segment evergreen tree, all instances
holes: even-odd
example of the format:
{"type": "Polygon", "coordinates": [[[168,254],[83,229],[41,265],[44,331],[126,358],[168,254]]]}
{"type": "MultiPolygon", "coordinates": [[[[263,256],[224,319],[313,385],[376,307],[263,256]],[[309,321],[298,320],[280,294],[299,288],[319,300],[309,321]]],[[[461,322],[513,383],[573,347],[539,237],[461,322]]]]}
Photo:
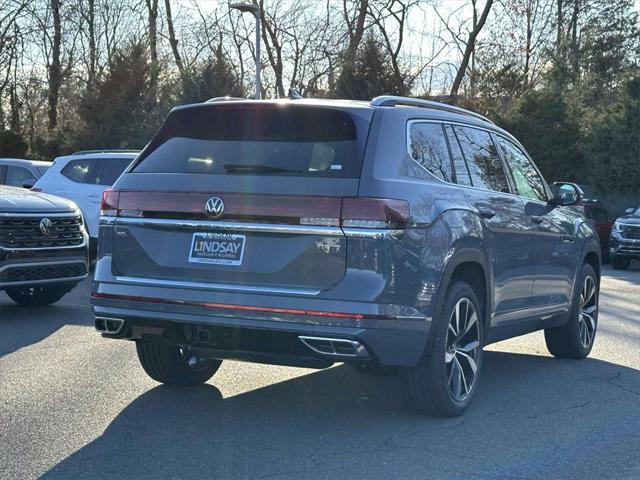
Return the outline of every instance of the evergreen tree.
{"type": "Polygon", "coordinates": [[[142,43],[136,42],[115,54],[108,72],[105,77],[97,82],[93,89],[86,91],[80,100],[78,109],[81,120],[77,140],[77,147],[83,149],[108,148],[140,148],[146,144],[161,122],[166,108],[159,108],[157,96],[156,79],[154,68],[142,43]]]}
{"type": "Polygon", "coordinates": [[[548,181],[582,181],[584,177],[583,157],[579,148],[581,137],[579,125],[562,97],[549,89],[538,91],[532,91],[516,102],[515,108],[506,116],[498,121],[503,126],[521,141],[548,181]]]}
{"type": "Polygon", "coordinates": [[[222,46],[218,46],[213,58],[193,68],[182,82],[183,88],[179,97],[180,103],[199,103],[215,97],[229,96],[236,97],[243,97],[245,93],[243,88],[223,53],[222,46]]]}
{"type": "Polygon", "coordinates": [[[0,131],[0,157],[24,158],[27,151],[27,145],[25,140],[19,133],[9,130],[0,131]]]}
{"type": "Polygon", "coordinates": [[[390,64],[389,56],[373,35],[369,35],[358,52],[353,64],[345,64],[333,90],[330,95],[337,98],[368,100],[379,95],[408,95],[410,88],[406,76],[398,81],[390,64]]]}
{"type": "Polygon", "coordinates": [[[626,82],[623,94],[613,107],[611,111],[601,117],[595,124],[593,129],[587,137],[583,147],[587,162],[587,167],[594,187],[601,191],[614,191],[618,193],[634,195],[637,202],[640,192],[640,75],[626,82]]]}

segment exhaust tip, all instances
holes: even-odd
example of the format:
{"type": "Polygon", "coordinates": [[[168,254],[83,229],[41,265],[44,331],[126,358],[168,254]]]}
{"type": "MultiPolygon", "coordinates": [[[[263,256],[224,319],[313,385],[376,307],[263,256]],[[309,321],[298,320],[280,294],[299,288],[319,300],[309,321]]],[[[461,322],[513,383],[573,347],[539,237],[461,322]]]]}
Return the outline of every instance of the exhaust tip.
{"type": "Polygon", "coordinates": [[[299,336],[298,338],[311,350],[320,355],[331,358],[369,359],[370,356],[366,348],[358,341],[345,339],[307,336],[299,336]]]}
{"type": "Polygon", "coordinates": [[[101,317],[95,316],[95,329],[100,332],[112,335],[118,334],[124,326],[125,321],[122,319],[107,317],[101,317]]]}

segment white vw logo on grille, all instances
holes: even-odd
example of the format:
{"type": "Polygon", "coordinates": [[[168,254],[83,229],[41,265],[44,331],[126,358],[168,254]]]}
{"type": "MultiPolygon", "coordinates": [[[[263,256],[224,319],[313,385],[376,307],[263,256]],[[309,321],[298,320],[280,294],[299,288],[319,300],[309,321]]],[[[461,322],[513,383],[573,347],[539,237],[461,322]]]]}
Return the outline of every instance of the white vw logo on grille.
{"type": "Polygon", "coordinates": [[[45,235],[49,235],[52,225],[52,224],[51,220],[47,218],[43,218],[40,222],[39,225],[40,231],[45,235]]]}
{"type": "Polygon", "coordinates": [[[223,215],[224,209],[224,204],[223,200],[219,197],[212,197],[207,200],[205,207],[205,211],[208,216],[212,218],[218,218],[223,215]]]}

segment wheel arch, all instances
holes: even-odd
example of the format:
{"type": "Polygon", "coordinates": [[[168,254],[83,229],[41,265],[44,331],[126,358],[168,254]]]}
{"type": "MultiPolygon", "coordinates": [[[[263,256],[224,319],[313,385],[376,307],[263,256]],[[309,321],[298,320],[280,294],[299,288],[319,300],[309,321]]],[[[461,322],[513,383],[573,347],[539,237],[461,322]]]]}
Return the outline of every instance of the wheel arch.
{"type": "MultiPolygon", "coordinates": [[[[482,304],[483,322],[483,337],[485,337],[491,324],[491,314],[493,306],[493,285],[490,264],[485,255],[477,248],[468,248],[456,249],[452,248],[453,253],[448,259],[442,276],[435,294],[432,310],[432,323],[437,321],[437,316],[441,310],[449,287],[457,280],[465,280],[474,288],[482,304]]],[[[430,335],[425,346],[423,356],[429,353],[434,343],[434,335],[430,335]]]]}

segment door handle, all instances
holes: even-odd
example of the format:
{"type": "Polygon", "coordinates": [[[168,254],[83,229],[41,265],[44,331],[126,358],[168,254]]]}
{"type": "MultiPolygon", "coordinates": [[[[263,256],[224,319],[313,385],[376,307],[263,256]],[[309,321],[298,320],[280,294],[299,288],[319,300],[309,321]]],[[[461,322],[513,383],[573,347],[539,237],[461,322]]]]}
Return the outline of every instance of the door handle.
{"type": "Polygon", "coordinates": [[[536,224],[541,224],[544,220],[544,218],[540,216],[534,215],[530,217],[531,221],[536,224]]]}
{"type": "Polygon", "coordinates": [[[496,214],[496,212],[489,208],[485,207],[479,207],[478,210],[480,215],[484,218],[489,219],[493,218],[496,214]]]}

